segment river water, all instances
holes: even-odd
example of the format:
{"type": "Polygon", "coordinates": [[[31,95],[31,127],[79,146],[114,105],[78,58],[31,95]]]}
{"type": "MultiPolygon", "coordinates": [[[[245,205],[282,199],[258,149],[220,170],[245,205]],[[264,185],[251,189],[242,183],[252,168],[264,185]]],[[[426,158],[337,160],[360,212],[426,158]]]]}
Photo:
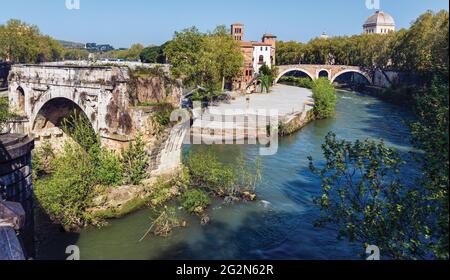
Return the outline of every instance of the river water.
{"type": "MultiPolygon", "coordinates": [[[[369,96],[356,93],[339,91],[338,96],[337,113],[335,118],[313,122],[296,134],[280,139],[278,152],[275,156],[262,157],[263,179],[257,188],[258,201],[227,206],[216,201],[208,212],[212,220],[211,225],[201,226],[198,218],[182,214],[189,226],[185,228],[176,229],[169,238],[150,237],[138,242],[151,223],[151,210],[142,210],[121,219],[109,221],[109,225],[101,229],[89,228],[78,234],[58,233],[50,236],[38,246],[38,259],[66,258],[65,248],[70,245],[78,245],[82,259],[263,259],[360,259],[363,249],[361,244],[351,244],[346,241],[338,241],[334,230],[315,228],[313,225],[318,216],[318,209],[312,204],[313,197],[320,195],[320,180],[309,172],[307,157],[311,155],[320,162],[322,153],[321,146],[327,133],[332,130],[337,136],[348,140],[381,139],[401,152],[407,162],[403,172],[405,179],[412,180],[417,173],[417,166],[411,157],[410,132],[405,122],[410,119],[409,115],[396,107],[369,96]]],[[[203,146],[185,146],[184,151],[202,152],[206,148],[212,148],[222,162],[233,163],[239,155],[243,155],[250,165],[258,155],[259,149],[255,146],[243,146],[224,145],[207,147],[203,146]]]]}

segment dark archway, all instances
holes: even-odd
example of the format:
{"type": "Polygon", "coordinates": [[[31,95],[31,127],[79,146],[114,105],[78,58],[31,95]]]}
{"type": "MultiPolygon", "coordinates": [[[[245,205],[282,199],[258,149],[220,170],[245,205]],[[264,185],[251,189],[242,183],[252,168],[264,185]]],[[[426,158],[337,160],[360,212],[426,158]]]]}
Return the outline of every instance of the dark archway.
{"type": "Polygon", "coordinates": [[[347,71],[336,75],[332,82],[335,83],[342,85],[347,85],[351,86],[360,85],[370,85],[372,84],[370,78],[364,74],[361,73],[356,71],[347,71]]]}
{"type": "Polygon", "coordinates": [[[306,72],[299,69],[297,69],[293,70],[287,71],[281,74],[275,82],[275,83],[279,83],[289,85],[298,86],[299,80],[306,80],[313,81],[313,80],[309,73],[306,72]]]}
{"type": "Polygon", "coordinates": [[[318,78],[325,78],[330,79],[328,71],[324,70],[321,70],[318,74],[318,78]]]}
{"type": "Polygon", "coordinates": [[[72,115],[75,113],[88,119],[84,112],[77,104],[70,100],[65,98],[55,98],[44,104],[44,105],[40,110],[37,115],[34,122],[33,127],[33,131],[37,132],[56,127],[62,128],[64,124],[64,119],[68,119],[72,115]]]}
{"type": "Polygon", "coordinates": [[[22,87],[19,86],[16,90],[16,94],[17,98],[18,109],[20,112],[24,112],[25,110],[25,93],[22,87]]]}

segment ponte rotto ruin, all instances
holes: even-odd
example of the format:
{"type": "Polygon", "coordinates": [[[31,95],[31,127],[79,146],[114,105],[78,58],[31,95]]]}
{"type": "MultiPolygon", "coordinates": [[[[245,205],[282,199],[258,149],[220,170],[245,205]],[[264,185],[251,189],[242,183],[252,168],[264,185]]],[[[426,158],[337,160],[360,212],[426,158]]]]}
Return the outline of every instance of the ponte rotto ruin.
{"type": "Polygon", "coordinates": [[[33,134],[37,142],[45,138],[57,137],[61,136],[61,122],[75,110],[83,112],[90,121],[94,130],[101,138],[102,144],[113,149],[119,149],[132,140],[137,132],[145,131],[147,117],[152,113],[152,108],[135,105],[147,102],[170,101],[175,105],[179,104],[182,92],[181,88],[176,86],[168,87],[160,77],[142,78],[132,78],[131,70],[127,67],[101,66],[36,65],[18,65],[12,67],[9,77],[9,91],[10,107],[21,117],[13,123],[12,131],[18,133],[33,134]]]}

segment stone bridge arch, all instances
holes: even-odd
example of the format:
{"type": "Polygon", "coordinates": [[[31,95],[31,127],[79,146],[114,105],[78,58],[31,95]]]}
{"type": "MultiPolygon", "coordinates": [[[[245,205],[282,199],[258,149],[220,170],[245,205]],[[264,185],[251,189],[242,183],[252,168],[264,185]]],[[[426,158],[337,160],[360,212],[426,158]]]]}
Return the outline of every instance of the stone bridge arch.
{"type": "Polygon", "coordinates": [[[302,67],[298,67],[294,66],[293,67],[289,67],[286,69],[282,69],[282,70],[277,77],[274,82],[275,84],[285,75],[290,72],[297,71],[301,72],[305,74],[313,80],[315,80],[316,79],[314,75],[312,75],[309,71],[302,67]]]}
{"type": "MultiPolygon", "coordinates": [[[[53,97],[45,101],[39,102],[35,108],[34,107],[34,112],[30,120],[31,129],[35,132],[45,130],[49,128],[57,127],[62,128],[62,124],[63,120],[69,117],[74,111],[78,114],[81,114],[89,120],[93,128],[96,133],[98,132],[96,128],[96,122],[90,118],[87,112],[91,111],[88,108],[75,100],[71,99],[66,96],[60,96],[58,97],[53,97]]],[[[96,115],[91,114],[92,117],[96,115]]]]}
{"type": "Polygon", "coordinates": [[[321,77],[321,73],[324,73],[324,71],[327,75],[327,77],[329,80],[332,74],[330,70],[325,68],[321,68],[317,70],[316,71],[316,79],[319,79],[321,77]]]}
{"type": "Polygon", "coordinates": [[[366,72],[359,69],[346,69],[337,73],[330,79],[331,83],[334,83],[337,78],[342,75],[348,73],[357,73],[366,78],[367,82],[370,84],[372,84],[372,77],[366,72]]]}
{"type": "Polygon", "coordinates": [[[280,73],[276,79],[275,78],[275,83],[278,83],[280,78],[290,72],[295,71],[300,71],[306,74],[313,80],[319,79],[321,73],[326,72],[329,80],[333,83],[336,79],[338,77],[346,73],[356,73],[360,74],[366,78],[369,84],[373,84],[372,80],[371,73],[362,68],[357,66],[341,65],[318,65],[302,64],[297,65],[282,65],[278,67],[280,73]]]}

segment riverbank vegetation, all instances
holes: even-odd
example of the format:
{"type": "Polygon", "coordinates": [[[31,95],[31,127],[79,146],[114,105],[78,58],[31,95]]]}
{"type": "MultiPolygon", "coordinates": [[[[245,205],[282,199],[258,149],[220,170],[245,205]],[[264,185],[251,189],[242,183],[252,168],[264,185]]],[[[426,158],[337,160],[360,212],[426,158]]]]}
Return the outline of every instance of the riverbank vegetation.
{"type": "Polygon", "coordinates": [[[211,151],[201,153],[190,153],[187,158],[185,165],[190,175],[192,187],[201,189],[213,196],[224,198],[228,201],[245,200],[253,200],[256,186],[261,179],[261,162],[257,159],[252,171],[246,164],[243,159],[239,159],[237,165],[228,165],[221,163],[211,151]]]}
{"type": "Polygon", "coordinates": [[[95,186],[100,185],[116,186],[123,184],[138,184],[145,178],[147,161],[142,138],[138,136],[134,143],[119,156],[100,146],[99,138],[94,132],[90,123],[83,115],[74,112],[70,118],[64,121],[64,132],[72,138],[66,141],[61,152],[55,153],[49,143],[40,146],[34,153],[33,161],[35,185],[35,195],[38,203],[54,221],[58,222],[68,229],[81,227],[99,222],[87,211],[95,194],[95,186]]]}
{"type": "Polygon", "coordinates": [[[8,97],[1,97],[0,100],[0,133],[2,133],[6,130],[8,126],[8,122],[16,117],[16,114],[10,110],[9,105],[9,101],[8,97]]]}
{"type": "Polygon", "coordinates": [[[143,138],[139,135],[128,147],[119,154],[114,153],[101,147],[99,139],[92,129],[88,120],[83,116],[74,112],[71,117],[64,121],[64,131],[70,138],[64,145],[61,151],[55,152],[50,143],[44,143],[34,151],[33,158],[35,193],[36,200],[41,209],[55,222],[60,224],[68,231],[75,230],[90,225],[102,225],[104,219],[120,217],[147,205],[159,213],[154,228],[155,232],[168,233],[168,225],[175,225],[174,220],[164,222],[165,217],[172,220],[168,203],[176,199],[186,212],[199,216],[204,223],[210,220],[205,211],[210,203],[210,197],[221,198],[228,203],[239,201],[248,201],[256,199],[255,188],[261,177],[258,160],[252,170],[242,162],[236,166],[223,164],[210,152],[202,154],[192,153],[187,156],[185,165],[177,176],[155,178],[153,183],[150,183],[148,170],[149,158],[143,138]],[[117,196],[130,196],[130,198],[119,203],[120,207],[105,208],[101,205],[117,196]],[[118,190],[116,194],[114,188],[118,190]]]}
{"type": "MultiPolygon", "coordinates": [[[[341,237],[368,245],[380,246],[382,256],[395,259],[448,259],[449,255],[448,233],[449,229],[449,199],[448,195],[449,183],[449,144],[448,115],[449,91],[448,39],[449,29],[448,12],[442,11],[436,14],[428,12],[418,18],[409,29],[389,35],[390,50],[385,52],[364,53],[369,59],[366,64],[351,60],[349,64],[373,66],[382,66],[373,56],[391,60],[390,67],[410,72],[420,76],[413,88],[408,86],[408,99],[416,118],[411,124],[414,146],[424,154],[417,158],[422,172],[414,183],[408,185],[400,179],[405,178],[401,168],[402,160],[394,149],[385,147],[383,143],[376,143],[371,141],[357,142],[338,141],[334,135],[328,135],[322,149],[327,163],[325,168],[317,170],[311,165],[313,171],[317,171],[322,180],[324,194],[316,200],[322,212],[323,217],[318,226],[334,226],[341,237]]],[[[351,40],[371,38],[366,35],[351,40]]]]}

